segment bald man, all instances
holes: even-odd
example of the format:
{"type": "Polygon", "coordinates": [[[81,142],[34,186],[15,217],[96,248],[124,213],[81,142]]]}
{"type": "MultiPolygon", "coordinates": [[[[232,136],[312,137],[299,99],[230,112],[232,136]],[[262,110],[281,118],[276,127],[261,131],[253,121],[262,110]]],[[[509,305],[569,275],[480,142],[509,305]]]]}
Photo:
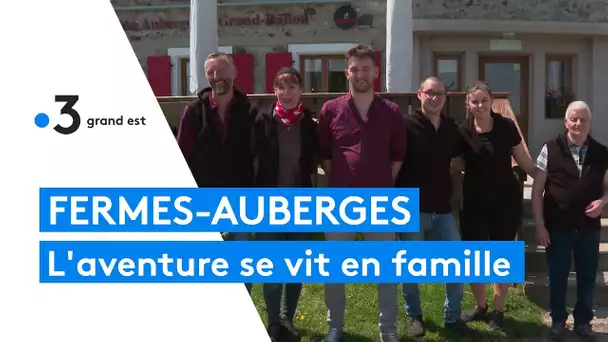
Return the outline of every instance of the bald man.
{"type": "Polygon", "coordinates": [[[590,323],[594,316],[593,309],[593,295],[598,267],[601,221],[601,213],[608,200],[608,149],[589,135],[592,116],[588,105],[581,101],[575,101],[568,106],[564,120],[565,132],[544,145],[537,159],[537,172],[532,189],[532,202],[539,245],[545,246],[549,272],[550,311],[552,319],[551,338],[558,340],[565,334],[565,322],[568,316],[566,308],[566,293],[571,263],[573,255],[576,272],[577,292],[577,302],[573,312],[575,333],[584,341],[596,341],[590,323]]]}

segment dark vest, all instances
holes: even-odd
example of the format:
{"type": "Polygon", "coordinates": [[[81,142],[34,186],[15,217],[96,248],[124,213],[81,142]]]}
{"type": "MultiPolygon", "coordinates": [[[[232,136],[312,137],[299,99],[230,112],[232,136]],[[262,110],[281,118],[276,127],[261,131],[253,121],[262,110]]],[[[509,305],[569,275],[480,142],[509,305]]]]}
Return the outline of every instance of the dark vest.
{"type": "Polygon", "coordinates": [[[544,214],[545,224],[548,230],[586,230],[601,229],[601,218],[591,218],[585,215],[585,208],[592,202],[601,198],[604,191],[604,176],[608,167],[608,149],[589,136],[588,147],[583,163],[581,176],[579,179],[579,172],[568,146],[566,135],[560,135],[557,139],[547,142],[548,154],[548,161],[547,179],[545,187],[544,204],[544,214]]]}
{"type": "Polygon", "coordinates": [[[199,99],[189,106],[185,115],[189,115],[195,127],[199,127],[195,145],[191,156],[189,165],[193,175],[199,187],[253,187],[253,161],[251,153],[250,143],[253,120],[255,114],[246,96],[240,92],[235,90],[235,98],[230,110],[230,116],[226,140],[222,142],[221,135],[213,120],[212,115],[218,115],[210,107],[208,93],[199,94],[199,99]]]}
{"type": "MultiPolygon", "coordinates": [[[[254,154],[258,159],[258,171],[255,177],[255,187],[273,187],[277,185],[278,181],[279,154],[278,133],[279,123],[273,116],[274,105],[261,112],[256,116],[254,127],[254,154]]],[[[316,126],[310,111],[306,110],[303,117],[300,122],[300,136],[301,140],[300,145],[301,150],[300,157],[300,167],[301,187],[312,187],[312,183],[310,175],[317,172],[316,155],[316,126]]]]}

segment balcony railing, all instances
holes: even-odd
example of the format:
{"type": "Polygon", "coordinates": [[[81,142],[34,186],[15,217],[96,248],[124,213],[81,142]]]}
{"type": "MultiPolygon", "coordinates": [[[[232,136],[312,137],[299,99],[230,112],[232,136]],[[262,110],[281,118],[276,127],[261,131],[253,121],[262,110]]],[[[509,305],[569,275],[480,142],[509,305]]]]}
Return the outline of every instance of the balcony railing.
{"type": "MultiPolygon", "coordinates": [[[[157,97],[160,105],[169,123],[174,126],[178,126],[180,117],[183,112],[185,106],[194,100],[195,96],[177,96],[175,97],[157,97]]],[[[443,111],[446,116],[454,117],[458,122],[466,118],[465,101],[465,93],[448,93],[443,111]]],[[[397,104],[405,114],[419,107],[420,103],[416,93],[380,93],[379,95],[397,104]]],[[[303,95],[303,104],[317,115],[326,101],[343,95],[345,93],[307,93],[303,95]]],[[[248,96],[253,105],[259,108],[263,108],[269,106],[275,99],[274,94],[253,94],[248,96]]],[[[504,93],[495,93],[495,101],[507,101],[508,94],[504,93]]]]}

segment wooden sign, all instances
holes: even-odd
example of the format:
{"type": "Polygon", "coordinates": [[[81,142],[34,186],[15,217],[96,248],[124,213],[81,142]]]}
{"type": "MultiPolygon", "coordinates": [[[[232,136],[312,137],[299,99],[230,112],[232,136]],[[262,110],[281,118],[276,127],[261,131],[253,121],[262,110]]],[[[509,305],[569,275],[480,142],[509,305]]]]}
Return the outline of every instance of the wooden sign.
{"type": "Polygon", "coordinates": [[[301,14],[285,13],[258,13],[252,16],[242,17],[232,17],[224,16],[218,18],[218,26],[223,27],[246,26],[273,26],[296,25],[308,25],[310,22],[309,12],[305,11],[301,14]]]}

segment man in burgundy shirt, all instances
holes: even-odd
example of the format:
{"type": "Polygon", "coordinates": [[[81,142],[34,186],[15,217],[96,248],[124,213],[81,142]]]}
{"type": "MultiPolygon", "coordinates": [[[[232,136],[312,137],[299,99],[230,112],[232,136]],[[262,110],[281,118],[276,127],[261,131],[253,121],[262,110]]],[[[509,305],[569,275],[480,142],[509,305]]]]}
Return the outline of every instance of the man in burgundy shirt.
{"type": "MultiPolygon", "coordinates": [[[[197,95],[197,99],[187,106],[181,120],[177,136],[177,142],[196,182],[199,187],[252,187],[254,176],[253,159],[250,146],[252,125],[256,112],[252,107],[246,95],[234,86],[234,80],[236,76],[236,68],[230,56],[223,53],[212,53],[206,58],[205,71],[209,86],[201,90],[197,95]]],[[[249,240],[251,233],[230,233],[227,239],[236,240],[249,240]]],[[[251,292],[251,284],[246,284],[247,289],[251,292]]]]}
{"type": "MultiPolygon", "coordinates": [[[[376,52],[368,47],[360,45],[349,50],[346,55],[347,68],[345,71],[351,90],[349,94],[325,103],[320,113],[318,131],[319,137],[319,145],[323,160],[323,168],[329,176],[328,187],[392,187],[404,157],[406,145],[405,126],[402,115],[397,105],[378,96],[373,90],[374,79],[380,76],[375,62],[376,52]]],[[[377,284],[380,316],[380,337],[382,342],[398,342],[397,329],[397,284],[377,284]]],[[[326,342],[338,342],[341,338],[344,322],[346,300],[344,284],[325,284],[325,299],[328,310],[329,331],[323,340],[326,342]]],[[[395,240],[395,234],[388,232],[370,232],[364,234],[366,240],[395,240]]],[[[326,240],[355,240],[356,233],[338,233],[326,233],[326,240]]]]}

